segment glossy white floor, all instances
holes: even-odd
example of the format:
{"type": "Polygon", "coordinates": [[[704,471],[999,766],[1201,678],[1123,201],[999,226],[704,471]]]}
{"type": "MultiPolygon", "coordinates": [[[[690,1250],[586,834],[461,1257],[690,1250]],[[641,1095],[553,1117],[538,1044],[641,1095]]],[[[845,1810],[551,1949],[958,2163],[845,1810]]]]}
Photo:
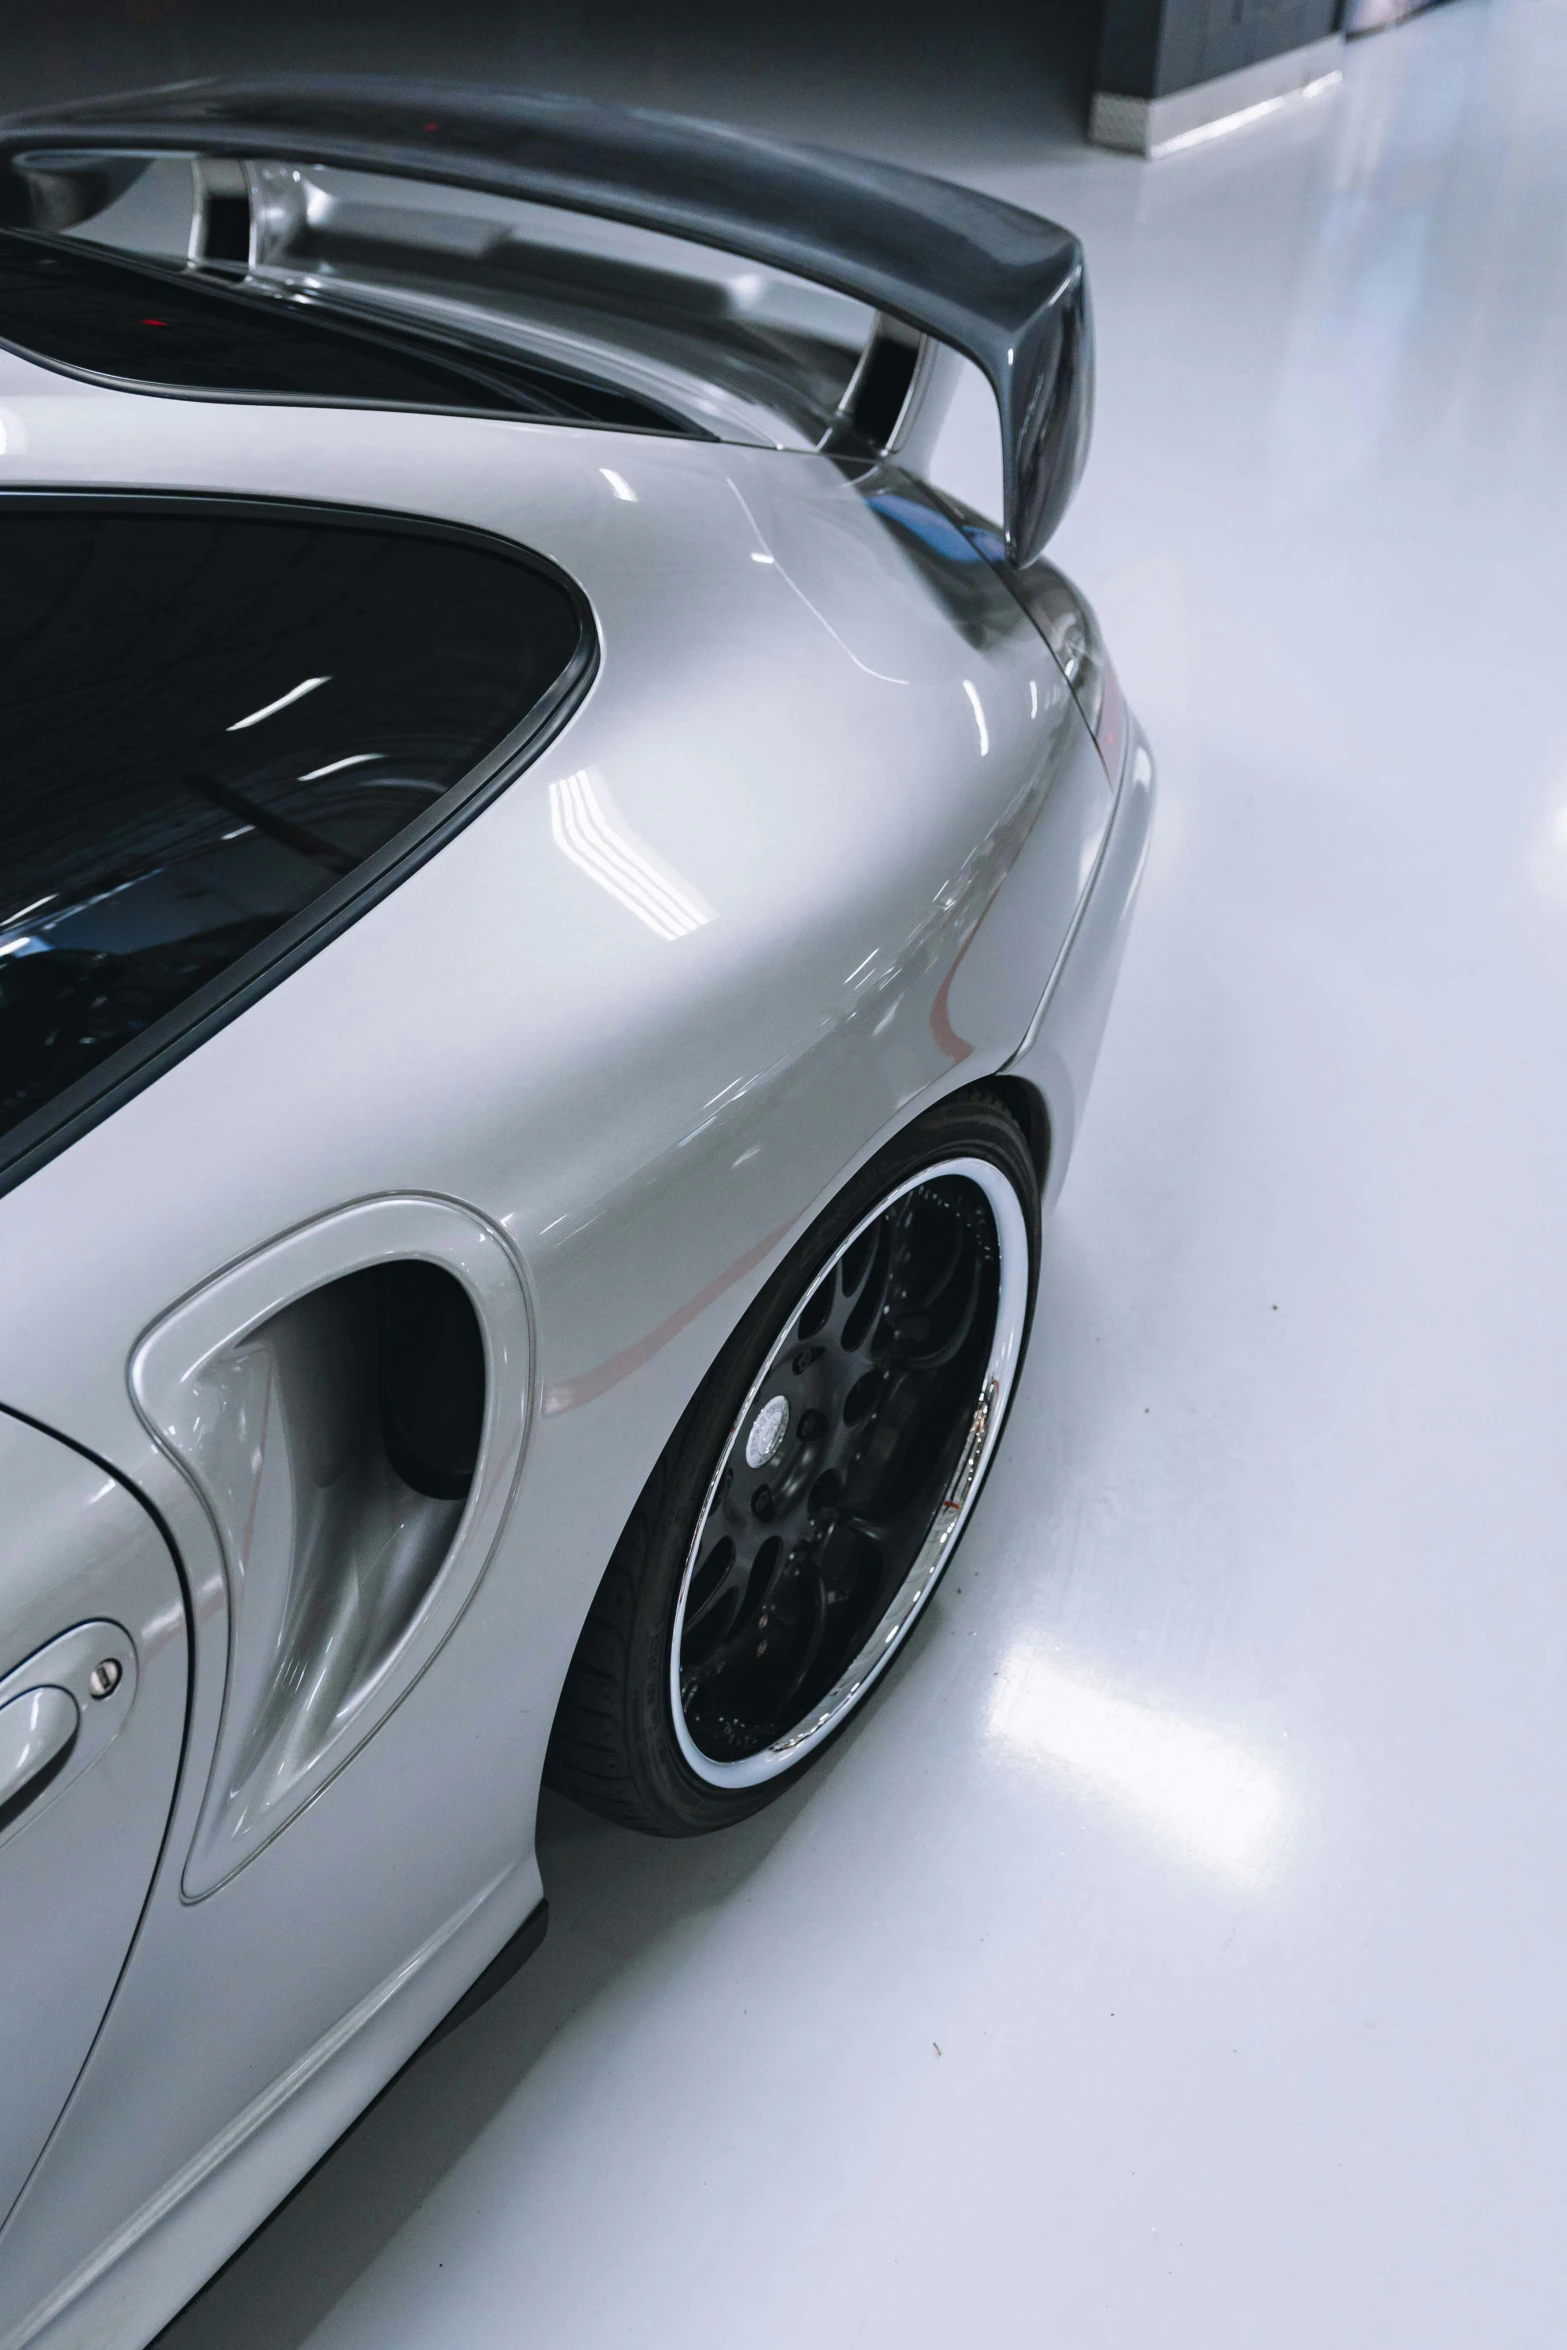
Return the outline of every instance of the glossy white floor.
{"type": "Polygon", "coordinates": [[[1039,1330],[1009,1439],[961,1559],[902,1667],[808,1789],[727,1840],[669,1849],[549,1807],[543,1844],[554,1922],[547,1949],[485,2013],[420,2063],[167,2338],[167,2350],[386,2350],[1006,2343],[1103,2350],[1540,2350],[1567,2337],[1563,2247],[1567,1803],[1564,1362],[1567,910],[1567,14],[1542,0],[1459,4],[1351,53],[1342,91],[1231,140],[1151,166],[1082,151],[987,173],[980,153],[938,160],[1082,230],[1099,297],[1102,405],[1092,472],[1058,550],[1094,593],[1161,760],[1163,807],[1145,898],[1081,1151],[1048,1240],[1039,1330]]]}

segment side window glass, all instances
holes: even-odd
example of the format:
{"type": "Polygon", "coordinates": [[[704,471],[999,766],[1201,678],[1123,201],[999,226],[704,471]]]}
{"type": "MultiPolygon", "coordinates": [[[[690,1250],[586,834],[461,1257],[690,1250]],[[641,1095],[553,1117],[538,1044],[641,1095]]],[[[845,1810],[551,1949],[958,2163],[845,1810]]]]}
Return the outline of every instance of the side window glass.
{"type": "Polygon", "coordinates": [[[558,579],[498,547],[390,522],[204,501],[68,500],[0,497],[0,1159],[14,1157],[273,960],[381,849],[431,829],[446,796],[519,730],[582,655],[584,630],[574,598],[558,579]]]}

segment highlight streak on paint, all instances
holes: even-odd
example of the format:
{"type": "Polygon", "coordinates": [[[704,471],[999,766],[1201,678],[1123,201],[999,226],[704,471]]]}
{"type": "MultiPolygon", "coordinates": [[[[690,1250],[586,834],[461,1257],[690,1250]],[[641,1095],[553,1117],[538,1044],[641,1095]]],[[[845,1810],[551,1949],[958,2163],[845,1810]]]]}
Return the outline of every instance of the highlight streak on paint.
{"type": "Polygon", "coordinates": [[[596,770],[586,769],[550,784],[551,829],[556,845],[575,866],[662,939],[673,940],[692,932],[713,919],[711,907],[622,822],[596,770]]]}

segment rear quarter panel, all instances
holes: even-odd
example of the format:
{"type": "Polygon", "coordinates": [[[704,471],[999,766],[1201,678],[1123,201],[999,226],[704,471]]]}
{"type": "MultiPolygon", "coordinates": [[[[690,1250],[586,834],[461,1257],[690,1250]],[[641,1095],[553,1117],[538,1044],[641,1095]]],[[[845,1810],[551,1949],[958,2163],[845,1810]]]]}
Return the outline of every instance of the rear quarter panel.
{"type": "MultiPolygon", "coordinates": [[[[465,831],[312,960],[0,1202],[0,1398],[94,1448],[165,1511],[184,1555],[198,1625],[191,1753],[164,1873],[103,2041],[9,2232],[4,2321],[13,2321],[450,1920],[488,1901],[463,1963],[473,1973],[538,1897],[531,1831],[544,1743],[579,1626],[637,1490],[704,1370],[774,1262],[852,1168],[927,1101],[1004,1063],[1027,1030],[1109,807],[1102,771],[1047,650],[995,579],[943,580],[824,459],[475,420],[235,406],[99,392],[5,361],[0,393],[26,447],[5,480],[269,493],[451,517],[537,548],[583,585],[602,640],[598,679],[553,742],[465,831]],[[279,1234],[357,1199],[395,1190],[472,1202],[506,1233],[526,1273],[536,1340],[530,1431],[514,1507],[486,1577],[439,1658],[350,1766],[234,1880],[194,1907],[179,1900],[178,1873],[216,1728],[226,1657],[225,1571],[206,1513],[134,1413],[125,1372],[138,1338],[175,1300],[279,1234]],[[626,903],[625,860],[654,879],[687,910],[676,936],[626,903]]],[[[455,1995],[438,1971],[376,2060],[383,2078],[455,1995]]],[[[296,2175],[376,2085],[357,2080],[283,2164],[296,2175]]],[[[261,2215],[240,2196],[208,2230],[234,2240],[261,2215]]]]}

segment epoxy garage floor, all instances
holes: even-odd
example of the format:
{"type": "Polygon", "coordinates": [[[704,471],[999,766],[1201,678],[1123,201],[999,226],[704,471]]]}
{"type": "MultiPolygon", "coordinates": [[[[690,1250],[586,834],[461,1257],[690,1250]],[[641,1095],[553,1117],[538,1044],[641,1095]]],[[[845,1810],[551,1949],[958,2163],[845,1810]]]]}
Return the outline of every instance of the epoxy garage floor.
{"type": "MultiPolygon", "coordinates": [[[[1047,1240],[1040,1324],[1005,1451],[947,1586],[868,1715],[807,1786],[746,1830],[689,1848],[647,1843],[552,1804],[542,1822],[550,1942],[488,2010],[423,2059],[165,2338],[165,2350],[566,2350],[1024,2343],[1050,2350],[1541,2350],[1566,2338],[1563,2123],[1567,1809],[1563,1199],[1567,1197],[1567,14],[1542,0],[1464,1],[1351,52],[1342,89],[1254,129],[1152,166],[1007,132],[999,165],[971,114],[943,146],[867,105],[858,138],[1059,216],[1086,237],[1101,330],[1099,437],[1058,556],[1089,588],[1160,759],[1162,804],[1145,894],[1078,1159],[1047,1240]]],[[[737,81],[734,115],[809,134],[799,106],[737,81]]]]}

